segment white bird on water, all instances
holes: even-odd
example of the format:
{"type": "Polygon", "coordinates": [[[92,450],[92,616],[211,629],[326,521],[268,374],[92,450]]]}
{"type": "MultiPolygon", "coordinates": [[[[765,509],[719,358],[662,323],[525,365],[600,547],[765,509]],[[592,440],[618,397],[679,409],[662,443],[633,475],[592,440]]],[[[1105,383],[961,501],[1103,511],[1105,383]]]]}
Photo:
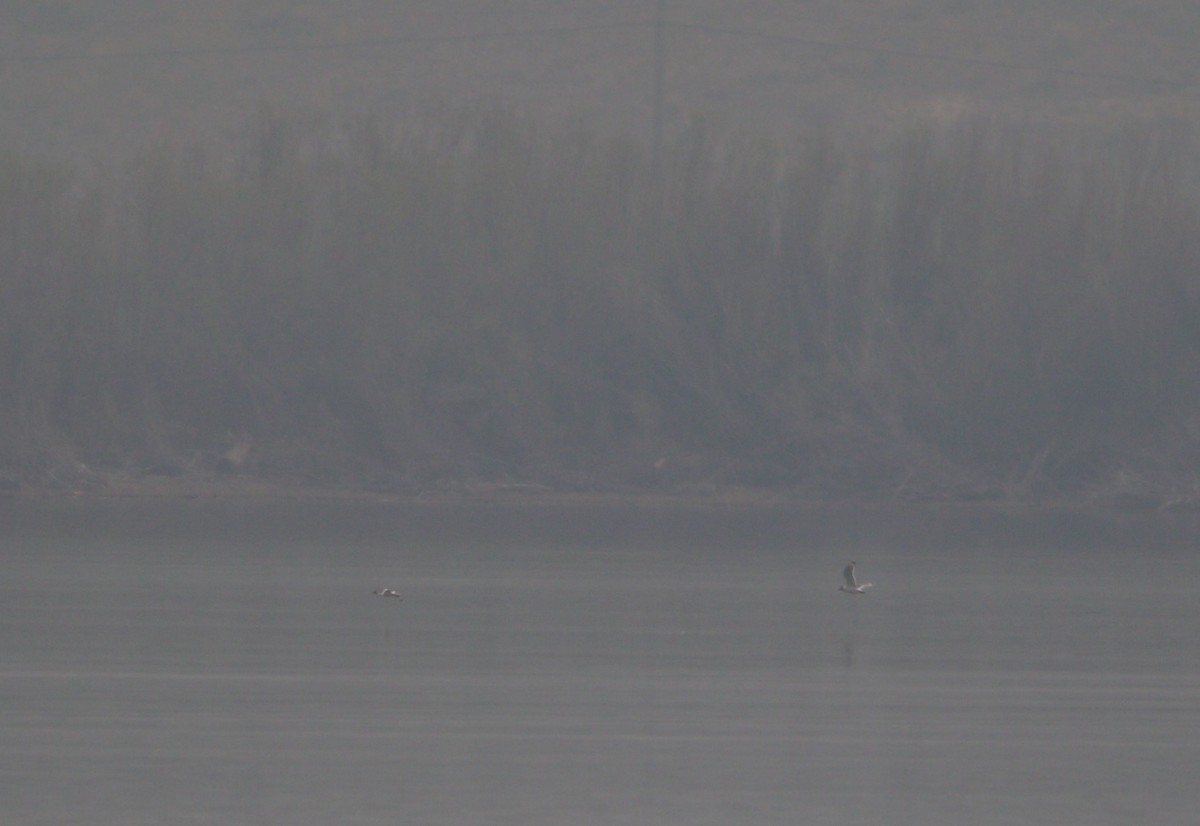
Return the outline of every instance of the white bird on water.
{"type": "Polygon", "coordinates": [[[866,594],[865,589],[871,587],[873,583],[868,583],[858,584],[856,580],[855,571],[856,562],[852,561],[844,568],[843,575],[846,583],[838,590],[849,594],[866,594]]]}
{"type": "Polygon", "coordinates": [[[400,598],[401,594],[393,589],[391,588],[377,588],[372,593],[377,596],[386,597],[393,597],[400,598]]]}

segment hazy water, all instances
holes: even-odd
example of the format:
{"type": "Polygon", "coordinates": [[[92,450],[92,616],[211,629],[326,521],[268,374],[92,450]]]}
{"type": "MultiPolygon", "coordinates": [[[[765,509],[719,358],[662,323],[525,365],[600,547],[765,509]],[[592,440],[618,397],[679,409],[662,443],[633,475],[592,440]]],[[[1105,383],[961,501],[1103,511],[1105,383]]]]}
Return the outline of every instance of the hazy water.
{"type": "Polygon", "coordinates": [[[1186,539],[1191,525],[1150,517],[1144,525],[1077,519],[724,511],[719,513],[337,505],[37,505],[0,502],[0,715],[0,821],[16,824],[732,824],[1192,824],[1200,801],[1200,564],[1186,539]],[[866,598],[838,594],[840,567],[851,557],[875,587],[866,598]],[[370,596],[380,584],[401,588],[404,601],[370,596]]]}

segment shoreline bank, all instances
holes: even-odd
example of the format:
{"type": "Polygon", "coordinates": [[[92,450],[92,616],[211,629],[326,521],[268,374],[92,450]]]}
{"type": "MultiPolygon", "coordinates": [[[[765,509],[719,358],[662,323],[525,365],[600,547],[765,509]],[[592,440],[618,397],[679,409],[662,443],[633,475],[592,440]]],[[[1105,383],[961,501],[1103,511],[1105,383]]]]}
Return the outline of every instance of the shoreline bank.
{"type": "Polygon", "coordinates": [[[1109,490],[1041,498],[984,496],[968,491],[923,496],[875,491],[833,493],[782,487],[762,487],[697,483],[662,486],[637,486],[603,481],[590,486],[564,486],[535,482],[441,481],[427,485],[368,486],[220,474],[176,476],[137,476],[88,470],[69,483],[5,483],[0,490],[0,500],[189,501],[295,501],[397,504],[469,504],[549,507],[620,506],[683,509],[707,508],[736,509],[785,508],[839,510],[853,508],[1008,512],[1029,511],[1140,513],[1200,513],[1200,496],[1175,496],[1152,492],[1109,490]]]}

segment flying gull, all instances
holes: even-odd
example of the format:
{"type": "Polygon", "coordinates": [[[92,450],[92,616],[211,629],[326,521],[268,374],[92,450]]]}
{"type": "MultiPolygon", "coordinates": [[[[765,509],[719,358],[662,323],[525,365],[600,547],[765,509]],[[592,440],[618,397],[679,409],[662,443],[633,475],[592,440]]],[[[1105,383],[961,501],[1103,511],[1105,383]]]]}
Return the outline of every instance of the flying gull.
{"type": "Polygon", "coordinates": [[[402,594],[391,588],[377,588],[372,593],[377,596],[386,597],[393,597],[400,598],[402,594]]]}
{"type": "Polygon", "coordinates": [[[838,590],[849,594],[865,594],[865,589],[871,587],[873,583],[864,583],[860,585],[856,582],[855,571],[856,562],[852,561],[844,568],[843,575],[846,583],[838,590]]]}

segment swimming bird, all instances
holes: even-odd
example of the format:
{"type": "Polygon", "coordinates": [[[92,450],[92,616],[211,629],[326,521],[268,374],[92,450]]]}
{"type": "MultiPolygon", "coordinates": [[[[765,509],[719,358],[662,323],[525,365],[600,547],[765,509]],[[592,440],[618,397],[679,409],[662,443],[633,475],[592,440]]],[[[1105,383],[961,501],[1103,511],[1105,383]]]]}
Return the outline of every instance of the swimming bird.
{"type": "Polygon", "coordinates": [[[377,596],[386,597],[393,597],[400,598],[401,594],[393,589],[391,588],[377,588],[372,593],[377,596]]]}
{"type": "Polygon", "coordinates": [[[846,584],[839,588],[840,591],[850,594],[865,594],[865,589],[872,587],[872,583],[864,583],[860,585],[856,582],[855,571],[856,562],[852,561],[844,568],[843,574],[846,584]]]}

